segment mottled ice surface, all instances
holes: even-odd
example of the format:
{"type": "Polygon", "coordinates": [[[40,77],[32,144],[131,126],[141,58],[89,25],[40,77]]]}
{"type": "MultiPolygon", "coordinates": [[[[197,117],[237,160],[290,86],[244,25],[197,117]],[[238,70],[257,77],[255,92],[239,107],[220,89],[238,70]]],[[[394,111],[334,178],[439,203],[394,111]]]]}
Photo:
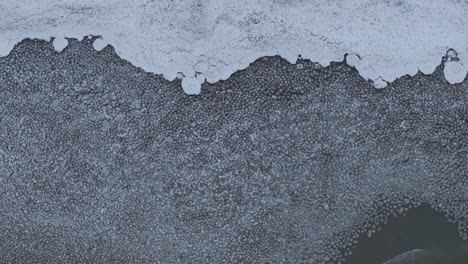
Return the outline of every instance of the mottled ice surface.
{"type": "Polygon", "coordinates": [[[452,86],[444,79],[442,63],[431,75],[406,76],[391,83],[384,89],[376,89],[344,61],[324,67],[303,59],[294,65],[278,57],[264,57],[222,82],[203,84],[200,95],[187,96],[180,87],[181,80],[167,81],[159,75],[148,73],[123,60],[108,46],[98,53],[93,47],[92,38],[81,42],[72,39],[62,52],[55,51],[53,42],[27,40],[22,42],[6,57],[0,58],[0,244],[0,263],[340,263],[342,248],[349,250],[360,234],[373,235],[390,215],[400,215],[423,203],[446,214],[455,224],[460,238],[468,239],[468,135],[468,80],[452,86]]]}
{"type": "MultiPolygon", "coordinates": [[[[362,76],[375,82],[377,88],[382,88],[397,78],[407,74],[414,75],[419,70],[428,74],[434,70],[447,50],[452,48],[458,52],[460,65],[451,65],[446,71],[447,80],[454,83],[460,82],[466,73],[467,67],[462,65],[468,63],[468,6],[467,1],[409,0],[376,1],[372,0],[351,1],[323,0],[307,1],[261,0],[257,1],[245,0],[234,1],[222,0],[192,0],[176,1],[162,0],[158,1],[144,0],[127,1],[121,0],[68,0],[27,1],[1,0],[0,5],[0,57],[8,54],[16,43],[25,38],[39,38],[43,39],[71,37],[80,38],[91,34],[103,36],[103,41],[96,48],[100,49],[107,43],[112,44],[121,57],[149,72],[160,73],[172,81],[180,71],[188,78],[192,78],[196,72],[202,72],[210,83],[225,79],[234,72],[245,67],[259,57],[277,54],[291,62],[295,62],[299,54],[325,66],[334,61],[341,61],[346,53],[359,55],[361,60],[353,62],[362,76]]],[[[191,91],[196,84],[190,79],[186,88],[191,91]]]]}

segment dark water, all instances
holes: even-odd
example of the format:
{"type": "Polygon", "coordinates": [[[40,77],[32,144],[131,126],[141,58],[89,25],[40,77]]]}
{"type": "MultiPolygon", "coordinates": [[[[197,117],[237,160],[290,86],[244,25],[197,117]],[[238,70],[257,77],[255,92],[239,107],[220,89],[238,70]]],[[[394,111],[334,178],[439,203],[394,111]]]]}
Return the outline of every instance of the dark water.
{"type": "Polygon", "coordinates": [[[382,263],[403,253],[416,249],[424,249],[430,257],[430,262],[426,260],[420,260],[423,262],[400,262],[404,263],[445,263],[449,264],[464,263],[468,263],[468,242],[461,239],[455,224],[449,222],[447,218],[441,213],[433,209],[427,205],[423,205],[416,208],[410,209],[407,214],[396,217],[391,217],[385,225],[381,226],[381,230],[369,237],[367,232],[361,235],[359,239],[356,247],[346,261],[347,264],[372,264],[382,263]]]}

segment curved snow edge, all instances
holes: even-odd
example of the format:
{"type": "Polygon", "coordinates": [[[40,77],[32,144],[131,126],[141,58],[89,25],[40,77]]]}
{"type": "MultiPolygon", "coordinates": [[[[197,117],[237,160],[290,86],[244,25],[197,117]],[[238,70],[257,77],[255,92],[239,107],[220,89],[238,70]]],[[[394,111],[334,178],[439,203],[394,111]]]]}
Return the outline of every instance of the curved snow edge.
{"type": "MultiPolygon", "coordinates": [[[[184,92],[189,95],[197,95],[201,93],[201,85],[206,82],[211,83],[215,83],[221,80],[226,80],[235,72],[246,68],[255,61],[263,57],[274,56],[278,56],[286,60],[292,64],[297,64],[298,60],[309,60],[315,62],[313,59],[300,54],[295,57],[286,57],[281,54],[263,53],[259,53],[257,57],[251,60],[242,57],[237,68],[230,67],[228,73],[218,78],[206,78],[205,73],[194,70],[188,72],[186,68],[182,67],[174,74],[168,75],[164,68],[157,71],[147,65],[132,61],[132,57],[127,58],[113,45],[103,40],[102,36],[87,35],[81,38],[81,42],[87,38],[92,41],[94,49],[99,52],[103,50],[106,46],[111,46],[120,58],[128,61],[136,67],[142,68],[145,71],[161,75],[170,82],[177,78],[182,80],[181,83],[184,92]]],[[[447,81],[453,85],[463,82],[468,76],[468,68],[466,68],[458,57],[458,53],[453,49],[450,48],[445,54],[441,54],[438,58],[438,62],[428,63],[418,66],[416,71],[410,71],[405,73],[391,81],[387,81],[380,76],[367,61],[358,54],[348,53],[343,54],[342,59],[338,60],[328,61],[324,63],[316,62],[324,67],[328,66],[332,62],[345,62],[350,66],[355,68],[363,78],[374,83],[375,89],[382,89],[397,79],[406,75],[413,76],[420,72],[427,75],[432,74],[439,65],[444,64],[444,75],[447,81]]],[[[57,52],[63,52],[68,45],[70,39],[80,39],[76,38],[62,38],[50,37],[47,39],[35,39],[45,41],[51,43],[57,52]]],[[[13,45],[6,55],[0,57],[7,57],[14,48],[23,41],[30,38],[26,38],[13,45]]],[[[195,64],[192,68],[196,68],[195,64]]]]}

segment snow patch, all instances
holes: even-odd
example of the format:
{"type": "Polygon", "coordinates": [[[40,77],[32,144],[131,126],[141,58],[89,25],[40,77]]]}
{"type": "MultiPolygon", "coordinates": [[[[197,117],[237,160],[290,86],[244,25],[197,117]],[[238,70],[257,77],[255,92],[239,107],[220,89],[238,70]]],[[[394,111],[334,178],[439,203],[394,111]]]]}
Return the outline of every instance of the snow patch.
{"type": "Polygon", "coordinates": [[[375,88],[380,89],[382,89],[386,87],[387,86],[387,82],[385,81],[380,77],[378,78],[375,80],[374,79],[374,84],[375,88]]]}
{"type": "Polygon", "coordinates": [[[346,62],[349,66],[354,67],[357,65],[360,60],[360,57],[358,55],[352,54],[348,54],[347,56],[346,54],[345,60],[346,58],[346,62]]]}
{"type": "Polygon", "coordinates": [[[201,85],[199,80],[195,77],[184,77],[182,81],[182,87],[185,93],[189,95],[196,95],[200,94],[201,90],[201,85]]]}
{"type": "Polygon", "coordinates": [[[457,84],[463,82],[466,76],[467,72],[467,71],[464,66],[460,63],[456,61],[450,61],[445,63],[444,68],[444,75],[447,81],[451,84],[457,84]]]}
{"type": "Polygon", "coordinates": [[[68,45],[69,44],[67,39],[59,37],[60,38],[54,38],[53,43],[54,49],[58,52],[60,52],[64,50],[68,45]]]}
{"type": "Polygon", "coordinates": [[[205,75],[200,73],[201,74],[197,74],[196,77],[197,81],[198,80],[200,84],[203,84],[204,83],[206,79],[205,75]]]}
{"type": "Polygon", "coordinates": [[[96,39],[93,43],[93,47],[96,51],[100,51],[106,47],[109,44],[105,42],[102,38],[100,38],[96,39]]]}
{"type": "Polygon", "coordinates": [[[368,60],[364,59],[360,59],[362,60],[357,61],[355,65],[354,66],[358,71],[361,76],[367,80],[369,80],[373,81],[378,79],[381,78],[374,68],[370,65],[368,60]]]}
{"type": "Polygon", "coordinates": [[[423,63],[423,64],[419,66],[419,70],[423,73],[427,75],[432,74],[435,70],[437,66],[436,64],[432,63],[423,63]]]}
{"type": "MultiPolygon", "coordinates": [[[[127,1],[123,0],[68,0],[16,1],[0,1],[0,8],[5,14],[0,17],[0,56],[8,55],[14,45],[25,38],[36,38],[48,40],[52,36],[63,36],[80,39],[87,35],[102,36],[102,40],[96,40],[94,46],[97,51],[104,47],[106,43],[112,44],[118,56],[149,72],[161,74],[169,80],[174,80],[180,71],[187,77],[195,77],[195,71],[205,74],[207,83],[227,79],[233,72],[245,68],[259,57],[279,55],[295,64],[298,55],[326,66],[333,61],[341,61],[345,54],[359,54],[360,60],[349,61],[365,79],[376,81],[379,87],[404,75],[417,73],[418,69],[425,73],[432,73],[448,49],[452,48],[458,52],[459,64],[468,63],[468,3],[464,1],[414,0],[400,0],[397,5],[385,1],[363,0],[348,1],[326,0],[308,1],[194,0],[171,1],[167,0],[154,1],[142,0],[127,1]]],[[[449,64],[446,71],[457,70],[460,77],[466,68],[449,64]]],[[[65,44],[63,39],[57,39],[57,50],[65,44]]]]}
{"type": "Polygon", "coordinates": [[[182,80],[184,77],[184,75],[180,72],[179,71],[176,75],[176,78],[180,80],[182,80]]]}

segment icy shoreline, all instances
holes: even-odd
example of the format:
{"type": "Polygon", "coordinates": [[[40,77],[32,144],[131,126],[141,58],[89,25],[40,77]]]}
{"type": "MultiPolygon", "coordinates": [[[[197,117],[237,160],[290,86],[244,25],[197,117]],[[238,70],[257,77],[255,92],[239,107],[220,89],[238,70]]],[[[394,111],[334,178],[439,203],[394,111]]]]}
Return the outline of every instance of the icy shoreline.
{"type": "Polygon", "coordinates": [[[333,61],[342,61],[344,54],[354,54],[354,58],[347,61],[358,69],[359,73],[366,79],[374,81],[376,88],[383,88],[390,82],[406,74],[413,75],[419,70],[426,74],[432,73],[448,50],[453,49],[458,55],[447,64],[445,72],[446,80],[453,84],[463,81],[467,73],[468,49],[468,6],[466,2],[447,1],[443,3],[431,0],[381,1],[377,4],[370,0],[341,2],[323,0],[306,3],[302,1],[251,1],[243,0],[235,4],[230,1],[151,1],[136,0],[131,3],[122,0],[112,1],[71,1],[49,0],[37,4],[33,1],[7,1],[0,3],[0,9],[7,11],[0,19],[0,56],[6,56],[16,44],[25,38],[36,38],[48,40],[55,36],[54,45],[59,52],[66,47],[65,37],[80,39],[89,35],[103,36],[94,44],[97,51],[111,43],[119,56],[146,71],[161,74],[168,80],[173,80],[180,72],[184,79],[184,90],[190,94],[198,94],[200,89],[199,83],[206,81],[211,83],[226,79],[237,70],[243,69],[258,58],[265,56],[278,55],[295,64],[298,55],[326,66],[333,61]]]}

